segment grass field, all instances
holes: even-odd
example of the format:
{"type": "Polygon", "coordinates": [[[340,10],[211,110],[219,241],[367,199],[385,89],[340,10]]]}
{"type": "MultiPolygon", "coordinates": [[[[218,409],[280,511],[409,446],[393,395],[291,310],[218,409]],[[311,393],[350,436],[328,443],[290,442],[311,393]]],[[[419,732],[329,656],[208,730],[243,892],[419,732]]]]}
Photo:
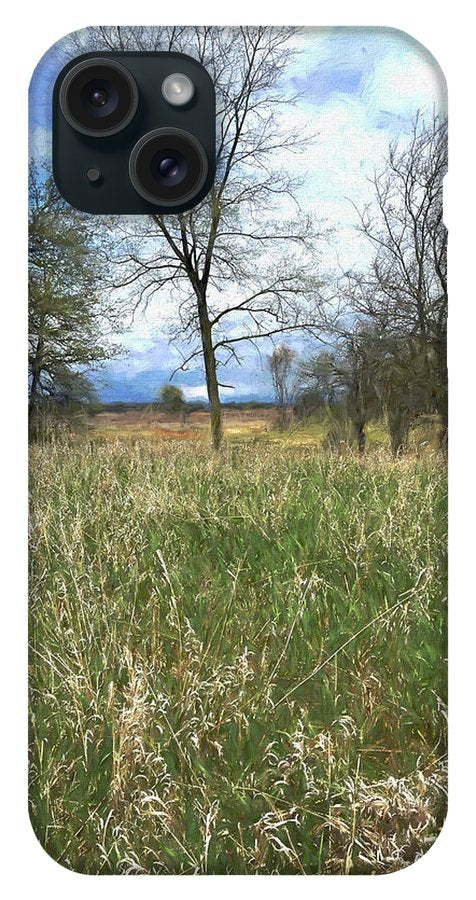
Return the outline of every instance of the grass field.
{"type": "Polygon", "coordinates": [[[425,851],[440,829],[445,810],[446,472],[435,453],[393,460],[384,449],[374,449],[363,458],[326,454],[312,442],[236,440],[213,459],[205,440],[152,440],[140,432],[131,443],[116,424],[116,440],[107,439],[96,423],[90,440],[31,449],[31,816],[36,835],[49,853],[63,865],[87,873],[377,873],[405,867],[425,851]]]}

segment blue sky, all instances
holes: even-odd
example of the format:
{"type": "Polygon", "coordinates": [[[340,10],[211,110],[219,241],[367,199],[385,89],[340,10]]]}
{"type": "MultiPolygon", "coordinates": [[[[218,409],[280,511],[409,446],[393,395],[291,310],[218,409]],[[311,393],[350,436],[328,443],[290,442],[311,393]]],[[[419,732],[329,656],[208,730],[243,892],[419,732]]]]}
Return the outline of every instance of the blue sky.
{"type": "MultiPolygon", "coordinates": [[[[299,199],[303,210],[327,221],[336,230],[320,264],[331,271],[338,264],[347,267],[365,265],[368,252],[356,230],[352,202],[362,207],[371,197],[368,177],[380,166],[390,141],[399,136],[403,141],[417,109],[443,111],[446,101],[445,82],[437,63],[425,49],[403,33],[389,29],[304,29],[291,42],[297,53],[284,74],[281,87],[284,94],[299,94],[298,102],[283,111],[283,127],[312,136],[312,145],[304,154],[280,156],[279,165],[291,168],[306,180],[299,199]]],[[[144,316],[137,316],[133,327],[119,336],[126,355],[107,364],[96,382],[103,400],[150,400],[180,362],[180,348],[171,347],[166,338],[170,304],[163,303],[159,296],[144,316]]],[[[50,155],[51,149],[51,88],[58,73],[67,60],[60,42],[46,54],[32,78],[30,98],[30,123],[31,153],[36,156],[50,155]]],[[[263,345],[261,356],[249,347],[242,367],[227,366],[226,382],[234,384],[234,390],[222,391],[223,399],[270,399],[272,392],[265,359],[272,347],[263,345]]],[[[191,400],[206,397],[203,368],[199,365],[190,372],[180,373],[173,379],[191,400]]],[[[313,351],[308,342],[295,337],[289,342],[304,356],[313,351]]],[[[279,214],[288,215],[285,206],[279,214]]],[[[296,212],[289,208],[289,217],[296,212]]]]}

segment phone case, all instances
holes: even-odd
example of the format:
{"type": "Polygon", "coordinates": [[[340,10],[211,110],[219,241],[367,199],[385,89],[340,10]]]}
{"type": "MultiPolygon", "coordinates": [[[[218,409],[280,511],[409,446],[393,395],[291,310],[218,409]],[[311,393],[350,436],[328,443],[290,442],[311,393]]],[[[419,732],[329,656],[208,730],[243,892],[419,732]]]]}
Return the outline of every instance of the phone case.
{"type": "Polygon", "coordinates": [[[44,851],[61,865],[86,874],[381,874],[408,866],[426,852],[441,830],[446,808],[446,452],[448,432],[446,354],[446,241],[441,194],[447,165],[446,85],[438,65],[426,49],[403,32],[386,28],[196,27],[91,27],[63,38],[46,53],[33,74],[30,92],[29,386],[30,486],[30,818],[44,851]],[[201,62],[214,80],[217,98],[217,169],[213,188],[197,208],[181,214],[116,217],[83,214],[61,200],[52,173],[51,107],[54,82],[65,64],[85,52],[179,51],[201,62]]]}

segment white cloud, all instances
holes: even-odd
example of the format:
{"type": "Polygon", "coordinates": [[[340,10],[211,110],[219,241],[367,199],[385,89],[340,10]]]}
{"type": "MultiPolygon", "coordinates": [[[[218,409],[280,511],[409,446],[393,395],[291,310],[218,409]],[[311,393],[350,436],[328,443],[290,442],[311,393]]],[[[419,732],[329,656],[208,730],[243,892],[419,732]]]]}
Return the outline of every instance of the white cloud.
{"type": "MultiPolygon", "coordinates": [[[[207,389],[206,384],[201,384],[203,385],[189,386],[182,385],[181,387],[187,400],[207,400],[207,389]]],[[[223,397],[232,397],[235,389],[225,388],[220,388],[220,395],[223,397]]]]}
{"type": "Polygon", "coordinates": [[[206,384],[202,385],[192,386],[182,386],[183,392],[187,400],[207,400],[207,389],[206,384]]]}
{"type": "MultiPolygon", "coordinates": [[[[391,29],[356,29],[310,29],[293,41],[296,46],[300,40],[304,50],[295,58],[290,71],[290,80],[303,89],[303,95],[295,107],[289,107],[283,116],[283,126],[299,134],[313,136],[312,145],[301,154],[281,155],[281,164],[305,179],[299,198],[304,210],[327,221],[335,230],[331,246],[322,257],[323,263],[331,265],[337,260],[345,267],[365,263],[370,251],[368,245],[354,229],[357,219],[353,203],[360,209],[373,197],[369,179],[383,165],[389,143],[408,130],[417,109],[444,111],[446,94],[444,78],[436,61],[421,45],[402,32],[391,29]],[[326,83],[326,99],[319,101],[319,82],[322,77],[326,83]],[[356,76],[347,92],[343,89],[349,70],[356,76]],[[329,78],[335,77],[336,91],[329,92],[329,78]]],[[[281,204],[280,215],[292,218],[296,212],[291,202],[281,204]]]]}
{"type": "Polygon", "coordinates": [[[38,160],[49,159],[51,155],[51,131],[49,128],[42,126],[33,126],[30,128],[29,139],[29,156],[38,160]]]}
{"type": "Polygon", "coordinates": [[[389,47],[388,51],[376,64],[371,78],[367,80],[363,94],[365,102],[374,113],[384,111],[400,117],[411,118],[418,108],[431,111],[434,106],[439,109],[444,109],[446,104],[446,87],[443,73],[433,57],[422,45],[400,32],[390,32],[394,39],[388,41],[389,47]]]}

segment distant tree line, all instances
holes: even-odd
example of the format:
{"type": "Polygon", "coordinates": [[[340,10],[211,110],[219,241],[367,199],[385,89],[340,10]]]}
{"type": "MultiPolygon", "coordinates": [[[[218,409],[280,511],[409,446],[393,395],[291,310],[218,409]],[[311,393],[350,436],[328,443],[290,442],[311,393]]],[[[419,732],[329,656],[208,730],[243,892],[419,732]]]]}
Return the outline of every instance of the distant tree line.
{"type": "Polygon", "coordinates": [[[278,345],[269,358],[277,405],[288,405],[291,388],[296,395],[295,410],[299,416],[313,415],[324,409],[339,410],[351,424],[353,437],[360,451],[365,449],[367,423],[373,419],[383,419],[387,424],[392,451],[397,455],[405,449],[411,424],[426,415],[439,420],[439,445],[445,451],[448,437],[446,334],[448,300],[447,290],[446,230],[442,218],[442,185],[447,166],[447,122],[434,115],[429,122],[417,114],[409,141],[402,147],[397,143],[391,144],[383,173],[373,177],[374,201],[358,214],[360,231],[374,249],[371,264],[365,271],[344,273],[338,284],[336,314],[326,325],[328,347],[297,367],[291,349],[278,345]]]}

